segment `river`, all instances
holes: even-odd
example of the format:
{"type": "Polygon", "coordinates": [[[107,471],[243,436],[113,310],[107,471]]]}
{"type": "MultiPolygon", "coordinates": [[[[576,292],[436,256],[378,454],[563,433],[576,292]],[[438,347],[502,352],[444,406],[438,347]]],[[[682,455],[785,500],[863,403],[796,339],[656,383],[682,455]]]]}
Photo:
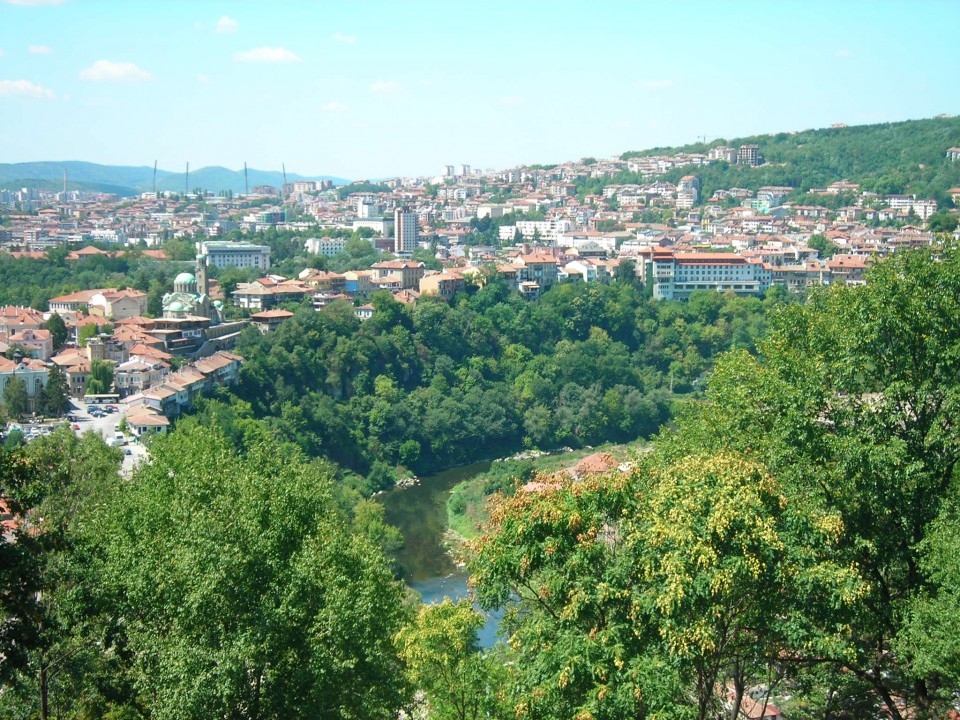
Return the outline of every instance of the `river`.
{"type": "MultiPolygon", "coordinates": [[[[423,597],[424,603],[440,602],[445,596],[455,600],[468,596],[467,574],[463,568],[457,566],[442,544],[447,527],[447,502],[451,488],[458,483],[489,470],[491,462],[482,462],[451,469],[421,479],[420,484],[412,487],[394,490],[379,497],[385,509],[386,520],[401,531],[405,542],[397,557],[403,569],[406,582],[423,597]]],[[[496,642],[496,631],[500,617],[500,613],[487,613],[487,620],[479,635],[480,644],[487,649],[496,642]]]]}

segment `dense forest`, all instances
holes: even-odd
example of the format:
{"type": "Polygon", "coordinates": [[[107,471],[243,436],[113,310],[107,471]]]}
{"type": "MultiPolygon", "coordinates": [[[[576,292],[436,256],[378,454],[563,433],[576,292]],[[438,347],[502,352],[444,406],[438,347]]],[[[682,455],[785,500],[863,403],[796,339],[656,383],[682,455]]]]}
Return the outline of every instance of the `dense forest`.
{"type": "Polygon", "coordinates": [[[556,288],[537,304],[516,305],[492,285],[449,306],[427,303],[413,311],[378,298],[375,317],[361,325],[346,308],[297,316],[262,358],[256,338],[245,338],[251,358],[237,396],[216,397],[151,446],[152,461],[127,478],[117,476],[120,455],[96,436],[61,431],[0,455],[0,485],[14,520],[0,546],[0,717],[18,719],[392,718],[417,706],[431,718],[732,719],[775,703],[790,720],[945,718],[960,688],[956,461],[960,458],[960,250],[902,252],[874,266],[865,287],[827,287],[800,303],[699,296],[687,304],[649,304],[628,285],[556,288]],[[659,353],[709,331],[728,345],[705,380],[685,370],[682,381],[707,389],[674,405],[677,416],[630,472],[545,482],[538,491],[499,494],[486,531],[465,550],[479,602],[505,609],[504,644],[482,653],[475,638],[482,617],[465,602],[422,606],[407,597],[386,554],[397,541],[378,504],[361,498],[327,458],[341,442],[359,458],[392,458],[410,441],[429,462],[453,462],[512,427],[516,442],[543,424],[574,437],[599,426],[564,425],[562,398],[592,394],[599,405],[628,376],[639,393],[663,392],[673,363],[659,353]],[[492,414],[493,433],[469,435],[469,402],[492,414]],[[395,420],[394,407],[420,414],[395,420]],[[392,422],[408,422],[409,436],[397,432],[392,422]],[[752,337],[747,320],[767,329],[752,337]]]}
{"type": "MultiPolygon", "coordinates": [[[[919,197],[937,200],[941,207],[953,207],[947,189],[960,186],[960,164],[946,159],[946,149],[960,144],[960,118],[953,117],[805,131],[719,140],[675,148],[659,148],[623,154],[623,158],[654,155],[669,155],[681,152],[705,154],[711,147],[725,145],[758,144],[766,163],[758,167],[735,165],[719,162],[695,169],[702,183],[701,197],[710,198],[715,190],[737,187],[755,190],[763,186],[787,186],[795,188],[798,196],[812,188],[824,187],[840,179],[860,183],[863,190],[886,194],[915,194],[919,197]]],[[[604,185],[643,181],[639,175],[626,173],[616,178],[590,178],[579,183],[578,191],[582,193],[598,192],[604,185]]],[[[690,166],[672,169],[661,178],[674,183],[692,171],[690,166]]]]}
{"type": "Polygon", "coordinates": [[[250,330],[242,336],[236,351],[245,358],[238,386],[202,407],[207,415],[227,405],[233,415],[265,420],[277,435],[299,446],[310,457],[326,457],[367,478],[367,491],[381,489],[396,465],[420,473],[507,454],[526,447],[551,448],[648,437],[670,418],[677,404],[697,392],[716,354],[732,348],[753,349],[764,328],[764,311],[786,298],[775,290],[764,300],[703,291],[684,303],[651,301],[632,281],[606,285],[566,284],[553,287],[536,302],[526,302],[501,282],[493,281],[475,292],[461,294],[452,305],[426,297],[413,308],[396,302],[387,292],[373,295],[374,317],[361,323],[347,302],[334,303],[319,313],[305,307],[269,337],[250,330]]]}

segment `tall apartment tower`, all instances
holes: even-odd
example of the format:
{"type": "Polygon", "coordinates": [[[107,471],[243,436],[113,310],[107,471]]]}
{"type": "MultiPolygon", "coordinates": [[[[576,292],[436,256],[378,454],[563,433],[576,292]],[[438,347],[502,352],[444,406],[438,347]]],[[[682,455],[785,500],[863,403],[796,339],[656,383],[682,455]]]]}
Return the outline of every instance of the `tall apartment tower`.
{"type": "Polygon", "coordinates": [[[394,221],[394,254],[401,256],[410,256],[417,247],[418,243],[418,216],[407,207],[399,207],[395,210],[394,221]]]}
{"type": "Polygon", "coordinates": [[[455,165],[444,165],[444,177],[455,177],[455,165]]]}
{"type": "Polygon", "coordinates": [[[747,165],[756,166],[761,164],[761,158],[759,152],[759,146],[755,145],[743,145],[739,147],[737,155],[737,163],[747,165]]]}
{"type": "Polygon", "coordinates": [[[461,175],[465,177],[471,175],[471,166],[468,164],[461,164],[461,175]]]}

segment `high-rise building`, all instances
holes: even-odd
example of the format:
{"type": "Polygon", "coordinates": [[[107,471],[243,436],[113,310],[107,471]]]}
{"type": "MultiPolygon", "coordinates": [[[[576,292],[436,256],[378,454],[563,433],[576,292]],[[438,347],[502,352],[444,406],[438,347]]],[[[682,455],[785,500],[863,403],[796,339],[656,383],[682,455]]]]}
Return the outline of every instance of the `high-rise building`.
{"type": "Polygon", "coordinates": [[[417,247],[418,241],[418,215],[407,207],[399,207],[395,210],[394,221],[394,254],[401,256],[410,256],[417,247]]]}
{"type": "Polygon", "coordinates": [[[455,177],[455,165],[445,165],[444,176],[447,177],[455,177]]]}
{"type": "Polygon", "coordinates": [[[468,164],[462,164],[461,167],[461,175],[465,177],[470,175],[471,173],[471,166],[468,164]]]}
{"type": "Polygon", "coordinates": [[[756,166],[761,164],[761,159],[759,151],[759,146],[755,145],[743,145],[739,147],[737,155],[737,163],[742,164],[756,166]]]}

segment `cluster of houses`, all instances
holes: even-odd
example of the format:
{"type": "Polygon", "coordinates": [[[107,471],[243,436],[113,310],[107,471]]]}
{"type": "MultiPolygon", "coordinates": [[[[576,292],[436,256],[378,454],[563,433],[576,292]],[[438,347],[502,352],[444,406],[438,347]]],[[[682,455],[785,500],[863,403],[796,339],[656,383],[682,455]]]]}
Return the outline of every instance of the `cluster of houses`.
{"type": "MultiPolygon", "coordinates": [[[[51,248],[67,247],[67,263],[128,251],[164,261],[161,244],[170,237],[196,240],[196,267],[176,277],[173,290],[163,297],[161,317],[147,318],[147,294],[130,288],[95,288],[52,298],[46,315],[30,308],[0,307],[0,354],[17,350],[17,361],[0,359],[0,387],[13,375],[23,378],[33,399],[45,384],[47,362],[65,369],[73,396],[83,396],[93,359],[112,363],[116,393],[151,414],[173,416],[210,382],[232,381],[240,360],[229,352],[246,323],[267,334],[293,315],[282,306],[307,300],[318,310],[339,299],[351,300],[361,320],[373,315],[367,296],[384,289],[406,304],[432,294],[449,301],[469,283],[482,284],[497,276],[530,300],[559,282],[607,283],[624,276],[624,262],[657,299],[682,299],[701,289],[754,295],[778,286],[794,292],[832,283],[861,284],[872,261],[903,248],[930,247],[941,240],[925,224],[940,209],[933,199],[864,192],[857,183],[841,180],[807,193],[803,204],[790,201],[797,193],[791,187],[724,188],[704,199],[697,168],[720,161],[751,166],[764,163],[761,147],[714,147],[706,153],[588,159],[548,167],[519,167],[493,172],[448,166],[435,178],[402,178],[338,189],[319,182],[297,182],[280,189],[259,186],[246,196],[202,197],[147,193],[121,202],[114,196],[78,192],[6,191],[0,203],[19,210],[0,231],[0,248],[18,257],[44,257],[51,248]],[[291,278],[270,273],[270,246],[218,239],[234,229],[301,231],[304,253],[331,256],[345,251],[344,234],[364,229],[372,247],[392,254],[368,267],[340,273],[308,268],[291,278]],[[255,268],[259,276],[225,295],[207,273],[210,267],[255,268]],[[62,316],[74,340],[66,350],[54,347],[52,333],[43,326],[50,312],[62,316]],[[433,271],[412,255],[429,249],[442,269],[433,271]],[[249,312],[247,320],[227,321],[225,302],[249,312]],[[641,176],[641,184],[614,184],[612,180],[626,171],[641,176]],[[689,173],[673,184],[661,177],[678,167],[689,173]],[[174,359],[193,362],[173,373],[174,359]],[[304,220],[286,221],[289,209],[304,220]],[[600,185],[600,191],[586,195],[582,189],[600,185]],[[820,257],[825,243],[836,252],[820,257]],[[810,203],[810,196],[824,198],[822,205],[810,203]]],[[[960,161],[950,147],[943,162],[960,161]]],[[[960,205],[960,187],[947,192],[960,205]]]]}
{"type": "MultiPolygon", "coordinates": [[[[223,349],[174,368],[175,355],[163,351],[164,341],[150,335],[146,327],[163,326],[163,320],[138,317],[116,321],[113,333],[101,333],[89,338],[83,346],[73,342],[62,348],[54,348],[51,332],[44,327],[50,314],[23,307],[7,306],[0,308],[0,332],[17,350],[12,359],[0,356],[0,398],[8,382],[17,377],[25,383],[29,412],[37,408],[52,367],[56,365],[64,374],[72,397],[81,399],[87,396],[87,386],[94,360],[106,363],[112,367],[114,386],[111,396],[126,405],[128,426],[137,436],[165,430],[170,419],[190,406],[197,395],[219,384],[231,384],[236,381],[242,358],[223,349]]],[[[71,315],[63,313],[69,329],[76,331],[82,319],[98,316],[71,315]]]]}

